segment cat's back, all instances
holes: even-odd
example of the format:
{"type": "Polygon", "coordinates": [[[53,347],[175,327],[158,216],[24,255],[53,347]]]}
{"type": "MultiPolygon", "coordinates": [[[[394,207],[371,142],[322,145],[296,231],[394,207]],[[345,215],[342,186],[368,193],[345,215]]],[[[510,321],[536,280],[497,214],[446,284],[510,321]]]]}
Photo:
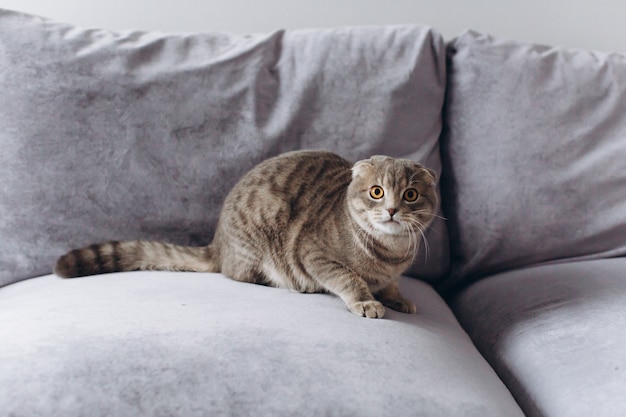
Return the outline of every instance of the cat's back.
{"type": "Polygon", "coordinates": [[[296,151],[282,154],[262,162],[245,175],[235,186],[225,200],[218,227],[218,236],[238,235],[244,241],[255,241],[260,238],[279,244],[294,234],[289,232],[294,229],[300,229],[320,219],[321,215],[340,204],[345,197],[351,178],[352,163],[333,153],[322,151],[296,151]]]}
{"type": "Polygon", "coordinates": [[[246,177],[252,177],[261,180],[266,179],[270,182],[283,176],[306,181],[313,174],[337,170],[344,171],[349,171],[353,164],[337,154],[328,151],[308,150],[300,150],[298,151],[287,152],[263,161],[247,174],[246,177]],[[261,175],[260,179],[257,175],[261,175]]]}
{"type": "Polygon", "coordinates": [[[314,200],[329,198],[347,188],[351,178],[351,171],[352,163],[338,155],[325,151],[304,150],[285,153],[262,162],[249,172],[242,179],[235,187],[228,199],[240,201],[244,197],[250,206],[259,206],[258,202],[262,201],[266,198],[282,200],[294,204],[301,202],[310,203],[314,200]]]}

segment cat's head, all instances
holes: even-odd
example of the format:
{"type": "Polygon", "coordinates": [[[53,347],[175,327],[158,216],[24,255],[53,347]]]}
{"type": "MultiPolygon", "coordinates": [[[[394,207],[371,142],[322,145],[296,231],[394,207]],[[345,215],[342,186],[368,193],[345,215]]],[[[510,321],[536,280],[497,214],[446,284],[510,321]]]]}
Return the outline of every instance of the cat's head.
{"type": "Polygon", "coordinates": [[[375,235],[409,235],[417,233],[423,233],[432,221],[437,210],[438,204],[435,175],[433,171],[413,161],[382,156],[374,156],[369,159],[356,162],[352,169],[352,179],[348,191],[348,203],[351,215],[363,229],[375,235]]]}

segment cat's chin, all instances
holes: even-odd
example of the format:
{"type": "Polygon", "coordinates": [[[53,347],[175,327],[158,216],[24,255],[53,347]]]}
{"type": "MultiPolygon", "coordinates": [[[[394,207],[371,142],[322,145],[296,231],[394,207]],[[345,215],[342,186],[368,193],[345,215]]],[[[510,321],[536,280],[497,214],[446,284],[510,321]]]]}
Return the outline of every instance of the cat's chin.
{"type": "Polygon", "coordinates": [[[373,222],[374,230],[384,235],[393,236],[406,236],[406,228],[400,223],[396,221],[383,221],[381,222],[373,222]]]}

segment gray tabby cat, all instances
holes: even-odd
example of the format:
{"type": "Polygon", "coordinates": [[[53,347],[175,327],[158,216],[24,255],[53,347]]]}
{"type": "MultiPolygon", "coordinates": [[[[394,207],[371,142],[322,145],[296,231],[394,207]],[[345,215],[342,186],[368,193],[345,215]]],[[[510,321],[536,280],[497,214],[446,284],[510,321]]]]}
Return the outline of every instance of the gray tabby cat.
{"type": "Polygon", "coordinates": [[[188,247],[159,242],[141,241],[111,242],[74,250],[59,258],[54,273],[65,278],[111,272],[141,270],[162,270],[220,272],[235,280],[291,289],[300,292],[328,292],[338,295],[353,313],[370,318],[383,317],[384,305],[405,313],[415,313],[416,306],[401,295],[397,286],[397,277],[410,266],[425,230],[434,218],[437,202],[434,173],[414,161],[378,156],[352,164],[339,156],[328,152],[300,151],[285,154],[265,161],[246,174],[227,196],[222,210],[213,242],[206,247],[188,247]]]}

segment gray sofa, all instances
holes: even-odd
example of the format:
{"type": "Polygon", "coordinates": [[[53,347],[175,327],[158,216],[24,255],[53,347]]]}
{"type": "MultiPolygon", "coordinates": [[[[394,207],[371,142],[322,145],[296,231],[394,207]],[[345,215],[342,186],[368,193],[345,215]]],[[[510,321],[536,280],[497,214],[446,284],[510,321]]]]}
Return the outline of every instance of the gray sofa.
{"type": "Polygon", "coordinates": [[[410,26],[285,31],[263,34],[119,32],[87,29],[0,9],[0,353],[0,416],[621,416],[626,415],[626,85],[626,56],[551,48],[466,32],[447,44],[433,28],[410,26]],[[353,160],[379,153],[419,160],[439,173],[443,212],[427,235],[428,246],[400,280],[405,295],[417,304],[417,315],[390,312],[380,321],[350,314],[337,296],[301,293],[235,282],[219,274],[137,272],[64,280],[50,274],[55,259],[68,249],[110,239],[155,239],[202,246],[210,241],[224,196],[242,174],[262,160],[287,150],[329,149],[353,160]]]}

